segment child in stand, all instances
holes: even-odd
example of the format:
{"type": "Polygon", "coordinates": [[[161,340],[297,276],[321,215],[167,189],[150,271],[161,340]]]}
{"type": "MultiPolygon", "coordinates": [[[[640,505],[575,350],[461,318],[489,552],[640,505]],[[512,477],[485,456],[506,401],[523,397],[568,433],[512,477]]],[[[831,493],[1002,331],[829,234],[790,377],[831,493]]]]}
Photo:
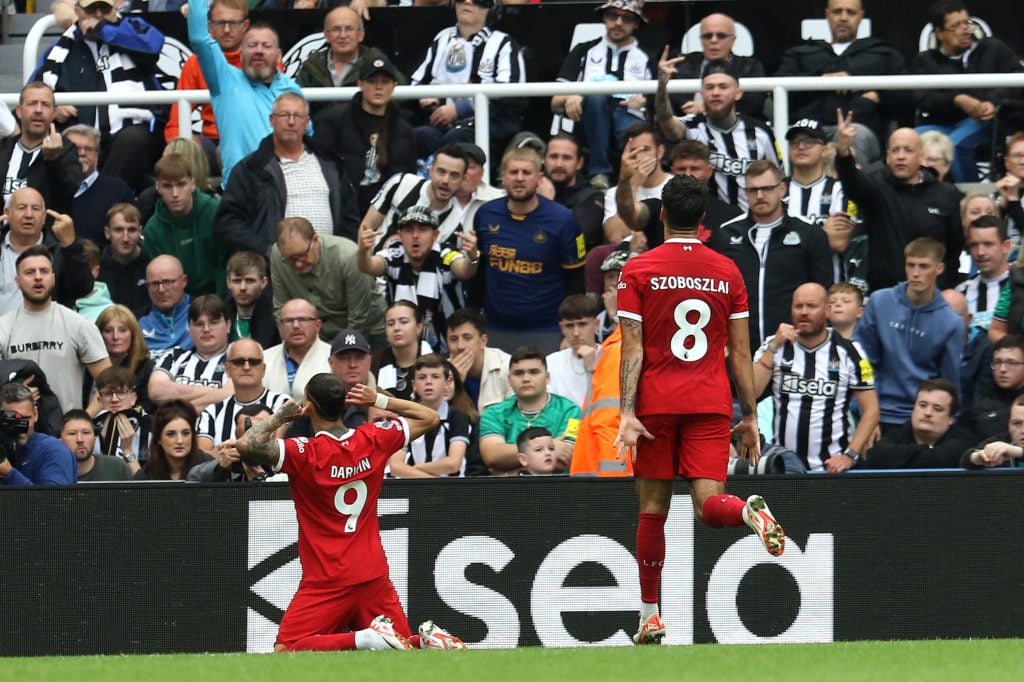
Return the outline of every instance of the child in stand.
{"type": "Polygon", "coordinates": [[[860,288],[846,282],[840,282],[831,286],[828,291],[828,303],[827,318],[834,331],[845,338],[849,339],[853,337],[857,323],[864,314],[864,295],[860,288]]]}
{"type": "Polygon", "coordinates": [[[518,475],[552,475],[557,467],[557,461],[554,440],[549,429],[542,427],[529,427],[520,434],[516,441],[519,462],[524,468],[518,475]]]}

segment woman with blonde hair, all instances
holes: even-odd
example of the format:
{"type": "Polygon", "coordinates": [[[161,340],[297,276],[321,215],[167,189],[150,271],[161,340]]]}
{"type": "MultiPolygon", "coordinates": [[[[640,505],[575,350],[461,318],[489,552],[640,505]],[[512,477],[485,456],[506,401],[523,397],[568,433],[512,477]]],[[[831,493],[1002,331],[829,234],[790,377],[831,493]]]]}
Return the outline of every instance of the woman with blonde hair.
{"type": "MultiPolygon", "coordinates": [[[[147,412],[152,413],[155,407],[148,395],[148,382],[155,363],[150,357],[148,349],[138,321],[130,309],[120,304],[115,304],[102,311],[95,322],[104,340],[112,366],[128,368],[135,377],[133,389],[137,396],[138,404],[147,412]]],[[[99,412],[100,407],[95,395],[87,408],[93,417],[99,412]]]]}

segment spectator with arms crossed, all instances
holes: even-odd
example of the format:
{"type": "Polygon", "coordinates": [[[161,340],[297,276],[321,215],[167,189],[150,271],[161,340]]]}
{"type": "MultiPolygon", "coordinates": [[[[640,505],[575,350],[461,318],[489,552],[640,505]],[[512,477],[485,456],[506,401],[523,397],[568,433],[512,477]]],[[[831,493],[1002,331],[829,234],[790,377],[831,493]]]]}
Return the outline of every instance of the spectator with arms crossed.
{"type": "Polygon", "coordinates": [[[318,374],[307,383],[304,408],[290,401],[247,432],[234,444],[240,455],[276,472],[287,472],[299,522],[299,554],[303,572],[302,581],[283,618],[275,645],[275,651],[320,651],[361,649],[464,648],[463,642],[428,621],[419,626],[419,634],[411,637],[407,619],[389,576],[388,564],[381,542],[376,508],[388,459],[395,452],[439,424],[438,413],[422,405],[385,396],[360,383],[346,393],[341,381],[329,374],[318,374]],[[375,407],[395,411],[400,417],[351,429],[339,421],[346,406],[375,407]],[[316,437],[280,440],[272,436],[277,429],[301,415],[310,417],[316,437]]]}
{"type": "Polygon", "coordinates": [[[743,417],[735,430],[741,437],[743,458],[756,463],[760,452],[748,335],[746,291],[741,275],[732,261],[709,250],[697,238],[697,230],[707,205],[708,190],[704,182],[688,176],[672,177],[662,195],[666,242],[624,264],[617,301],[622,339],[620,386],[622,404],[618,441],[623,456],[632,456],[640,510],[636,537],[641,599],[640,626],[632,641],[639,645],[658,644],[666,633],[658,607],[662,568],[665,560],[665,526],[677,474],[688,479],[697,520],[712,528],[749,525],[774,557],[784,553],[784,533],[760,495],[751,495],[747,501],[725,493],[733,403],[725,363],[726,345],[743,417]]]}

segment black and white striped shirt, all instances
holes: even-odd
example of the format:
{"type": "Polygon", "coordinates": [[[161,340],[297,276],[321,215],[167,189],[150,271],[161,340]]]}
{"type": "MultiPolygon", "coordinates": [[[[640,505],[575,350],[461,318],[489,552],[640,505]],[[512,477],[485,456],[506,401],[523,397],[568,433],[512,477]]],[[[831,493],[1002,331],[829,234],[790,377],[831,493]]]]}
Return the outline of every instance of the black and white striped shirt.
{"type": "MultiPolygon", "coordinates": [[[[825,340],[815,348],[808,349],[797,343],[788,342],[773,355],[772,394],[775,411],[773,435],[774,442],[796,453],[809,470],[819,468],[828,457],[842,452],[849,444],[852,433],[849,411],[853,391],[874,389],[873,369],[863,351],[852,341],[829,330],[825,340]]],[[[767,338],[755,354],[755,361],[760,359],[772,342],[772,336],[767,338]]]]}
{"type": "Polygon", "coordinates": [[[787,211],[790,216],[803,218],[805,221],[822,226],[831,214],[847,212],[847,201],[843,192],[842,183],[837,179],[823,174],[818,180],[809,185],[804,185],[791,178],[788,179],[787,211]]]}
{"type": "Polygon", "coordinates": [[[428,192],[430,186],[429,180],[412,173],[397,173],[386,181],[371,201],[371,205],[385,216],[378,231],[382,233],[377,239],[377,247],[389,246],[398,240],[393,239],[397,229],[396,221],[405,211],[413,206],[421,206],[431,211],[438,220],[439,226],[438,242],[445,243],[460,226],[459,212],[452,209],[457,205],[454,194],[446,207],[440,211],[434,211],[431,207],[431,198],[428,192]]]}
{"type": "Polygon", "coordinates": [[[700,141],[710,148],[710,165],[715,169],[714,177],[720,198],[727,203],[748,211],[748,200],[744,190],[746,186],[746,173],[752,161],[766,159],[781,168],[782,160],[772,131],[762,122],[742,114],[738,115],[736,123],[729,129],[723,130],[711,125],[704,114],[681,117],[688,139],[700,141]]]}
{"type": "Polygon", "coordinates": [[[439,31],[428,48],[424,59],[411,76],[411,84],[519,83],[526,82],[526,72],[524,60],[518,43],[506,33],[486,26],[480,31],[467,39],[460,36],[456,25],[439,31]]]}
{"type": "Polygon", "coordinates": [[[279,393],[266,390],[255,400],[243,403],[232,396],[223,401],[207,406],[199,416],[196,431],[198,436],[205,436],[213,441],[214,445],[220,445],[223,441],[235,439],[235,421],[239,412],[243,407],[256,404],[263,406],[272,414],[291,397],[279,393]]]}
{"type": "Polygon", "coordinates": [[[210,387],[223,387],[225,380],[225,350],[206,358],[193,349],[187,350],[176,347],[162,355],[154,370],[164,372],[174,381],[180,384],[210,387]]]}
{"type": "Polygon", "coordinates": [[[971,325],[985,329],[989,328],[1002,286],[1007,280],[1010,273],[1008,268],[999,277],[989,280],[984,278],[979,274],[957,285],[956,290],[964,294],[967,302],[968,311],[972,316],[971,325]]]}
{"type": "MultiPolygon", "coordinates": [[[[809,185],[804,185],[791,178],[788,179],[787,210],[788,215],[801,218],[815,225],[822,226],[830,215],[837,213],[850,213],[848,202],[843,191],[842,184],[838,179],[823,174],[818,180],[809,185]]],[[[836,282],[846,281],[845,263],[842,254],[832,254],[834,277],[836,282]]]]}
{"type": "Polygon", "coordinates": [[[635,41],[630,45],[619,47],[608,41],[606,36],[576,45],[564,59],[556,80],[566,82],[597,82],[609,80],[628,81],[649,80],[653,77],[650,66],[650,57],[635,41]]]}

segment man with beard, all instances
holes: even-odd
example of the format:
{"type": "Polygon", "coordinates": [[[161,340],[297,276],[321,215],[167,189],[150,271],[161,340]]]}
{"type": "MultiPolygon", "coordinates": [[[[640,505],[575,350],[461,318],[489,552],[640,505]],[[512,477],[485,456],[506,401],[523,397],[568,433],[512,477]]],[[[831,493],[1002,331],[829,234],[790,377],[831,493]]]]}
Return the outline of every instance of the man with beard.
{"type": "Polygon", "coordinates": [[[873,368],[857,345],[826,326],[828,307],[826,289],[815,283],[808,283],[797,288],[792,297],[792,323],[781,323],[773,336],[768,337],[753,357],[754,393],[760,395],[770,383],[775,415],[772,430],[772,442],[782,447],[787,473],[803,473],[808,470],[823,470],[829,473],[840,473],[856,465],[869,444],[879,416],[878,400],[874,390],[873,368]],[[849,409],[850,398],[858,404],[860,418],[853,431],[849,409]]]}
{"type": "Polygon", "coordinates": [[[324,147],[305,134],[308,120],[308,102],[299,94],[287,91],[277,98],[268,117],[272,128],[271,134],[262,140],[256,150],[240,161],[226,187],[214,224],[214,234],[229,252],[253,251],[269,257],[276,235],[277,224],[284,218],[295,216],[306,217],[320,236],[339,236],[355,241],[358,221],[356,193],[344,169],[344,161],[336,152],[324,147]]]}
{"type": "MultiPolygon", "coordinates": [[[[232,67],[241,68],[240,47],[244,36],[249,27],[249,8],[247,0],[215,0],[210,3],[208,25],[210,34],[217,43],[232,67]]],[[[212,106],[207,104],[192,105],[192,111],[200,109],[203,130],[199,136],[193,135],[193,139],[201,145],[206,153],[215,175],[219,171],[216,150],[220,137],[212,106]]],[[[206,90],[207,85],[200,68],[197,55],[192,53],[184,63],[176,86],[176,90],[206,90]]],[[[178,104],[172,104],[164,132],[167,143],[179,135],[178,104]]]]}
{"type": "Polygon", "coordinates": [[[484,308],[488,337],[498,348],[513,348],[532,344],[546,354],[557,350],[562,339],[558,309],[567,294],[584,293],[583,266],[587,249],[573,212],[537,194],[541,178],[542,157],[532,148],[518,148],[507,151],[502,160],[502,181],[508,196],[487,203],[477,210],[473,227],[477,235],[479,252],[484,256],[483,275],[486,292],[484,308]]]}
{"type": "Polygon", "coordinates": [[[81,241],[76,235],[74,223],[70,216],[48,210],[41,194],[30,186],[13,193],[7,205],[6,213],[0,217],[0,224],[6,223],[0,231],[0,315],[21,307],[22,295],[16,284],[16,258],[28,248],[40,244],[49,251],[57,277],[56,301],[73,309],[75,300],[88,295],[94,289],[94,280],[81,241]],[[43,229],[48,216],[53,220],[51,229],[43,229]]]}
{"type": "Polygon", "coordinates": [[[460,224],[460,213],[455,195],[459,188],[468,165],[467,152],[456,143],[440,147],[435,153],[428,180],[414,173],[399,173],[388,179],[374,198],[360,225],[360,232],[367,228],[379,233],[376,244],[386,247],[393,243],[397,220],[405,211],[414,206],[427,207],[437,219],[439,230],[439,241],[445,244],[460,224]]]}
{"type": "Polygon", "coordinates": [[[548,141],[544,162],[544,169],[546,182],[542,180],[540,191],[543,195],[573,211],[585,240],[588,251],[605,242],[603,227],[604,195],[600,189],[592,187],[583,169],[586,159],[582,151],[579,140],[570,133],[561,132],[548,141]]]}
{"type": "Polygon", "coordinates": [[[744,210],[749,206],[744,189],[747,170],[755,160],[766,159],[781,168],[782,162],[773,133],[763,122],[737,112],[737,104],[743,96],[736,64],[723,60],[710,61],[705,65],[701,80],[701,94],[705,113],[676,118],[667,93],[667,84],[677,73],[676,65],[686,57],[667,58],[667,47],[658,66],[658,86],[655,98],[656,118],[666,139],[673,142],[686,138],[700,141],[708,146],[719,198],[744,210]]]}
{"type": "Polygon", "coordinates": [[[0,408],[13,411],[27,419],[28,425],[27,431],[16,438],[14,452],[8,453],[0,462],[0,485],[57,485],[74,484],[76,480],[76,467],[74,458],[68,449],[58,439],[35,430],[39,414],[32,392],[19,382],[9,382],[0,387],[0,408]]]}
{"type": "Polygon", "coordinates": [[[92,419],[86,411],[77,409],[66,412],[62,420],[60,439],[72,453],[77,463],[77,482],[88,482],[129,481],[133,477],[127,463],[118,457],[94,453],[96,434],[92,419]]]}
{"type": "MultiPolygon", "coordinates": [[[[606,31],[603,37],[578,44],[566,57],[560,68],[557,80],[564,82],[637,81],[650,79],[650,59],[633,34],[649,20],[643,15],[643,0],[609,0],[594,10],[601,15],[606,31]]],[[[549,105],[555,114],[563,111],[569,119],[583,122],[583,133],[590,153],[588,167],[592,185],[602,190],[608,190],[613,169],[613,158],[628,127],[644,120],[645,96],[635,93],[611,95],[555,95],[549,105]]]]}
{"type": "MultiPolygon", "coordinates": [[[[98,171],[100,157],[101,135],[99,130],[91,126],[79,124],[65,129],[63,134],[66,140],[77,149],[77,156],[81,171],[81,181],[74,191],[73,207],[70,213],[75,222],[76,232],[84,239],[90,239],[102,247],[106,245],[107,241],[103,229],[107,212],[111,206],[117,203],[135,203],[135,193],[129,185],[119,177],[98,171]]],[[[146,173],[152,172],[150,167],[146,173]]]]}
{"type": "MultiPolygon", "coordinates": [[[[40,243],[25,249],[16,260],[17,275],[15,281],[23,296],[23,305],[0,317],[0,359],[24,358],[34,361],[45,374],[64,411],[82,407],[82,388],[86,368],[95,380],[110,364],[104,341],[96,325],[64,306],[54,303],[52,296],[55,286],[53,259],[48,248],[40,243]]],[[[54,223],[71,219],[65,215],[57,215],[54,223]]]]}
{"type": "Polygon", "coordinates": [[[232,66],[218,43],[209,33],[207,2],[203,0],[189,0],[188,28],[190,44],[197,57],[210,92],[214,113],[219,123],[222,185],[226,187],[232,168],[246,155],[256,150],[262,140],[271,133],[270,116],[275,100],[284,92],[294,92],[301,95],[300,87],[288,76],[278,71],[277,66],[282,56],[277,32],[268,24],[258,22],[251,25],[245,34],[240,47],[242,70],[232,66]]]}
{"type": "Polygon", "coordinates": [[[53,90],[44,83],[34,80],[23,87],[15,110],[21,126],[21,135],[0,140],[0,178],[3,182],[2,202],[6,205],[13,193],[23,187],[34,187],[49,205],[60,212],[70,212],[73,196],[81,177],[81,170],[74,145],[63,140],[55,128],[54,117],[56,109],[53,90]]]}
{"type": "Polygon", "coordinates": [[[760,345],[767,335],[790,317],[789,304],[795,290],[804,283],[815,282],[827,289],[833,282],[831,255],[825,231],[800,219],[786,215],[782,201],[787,189],[783,172],[770,161],[760,160],[751,164],[746,176],[745,190],[750,202],[749,214],[726,223],[712,235],[707,245],[735,262],[743,277],[749,297],[749,336],[752,350],[760,345]]]}

